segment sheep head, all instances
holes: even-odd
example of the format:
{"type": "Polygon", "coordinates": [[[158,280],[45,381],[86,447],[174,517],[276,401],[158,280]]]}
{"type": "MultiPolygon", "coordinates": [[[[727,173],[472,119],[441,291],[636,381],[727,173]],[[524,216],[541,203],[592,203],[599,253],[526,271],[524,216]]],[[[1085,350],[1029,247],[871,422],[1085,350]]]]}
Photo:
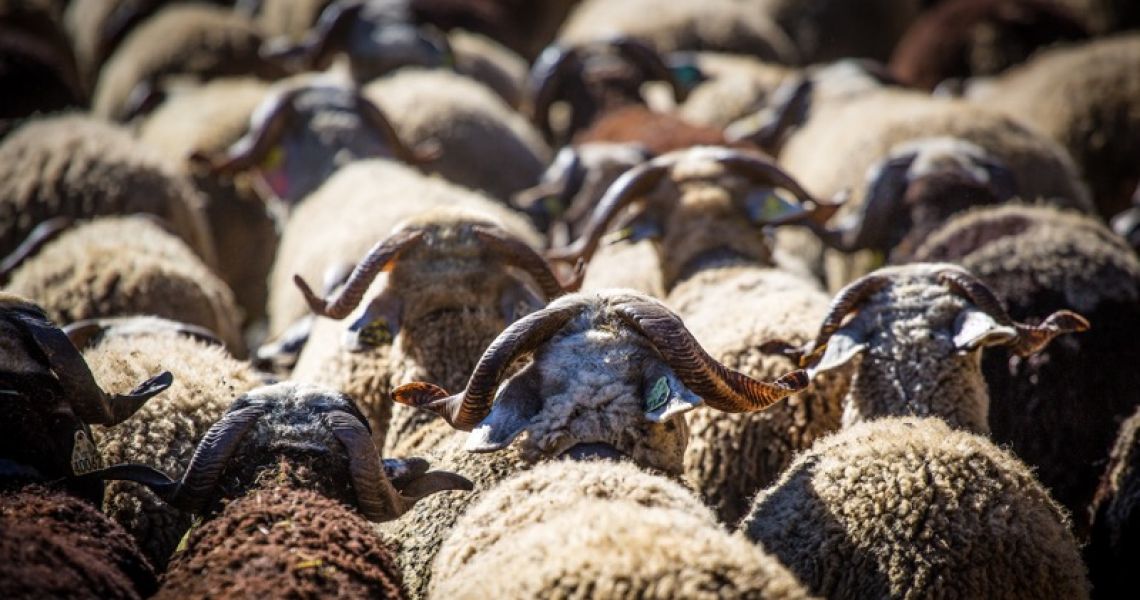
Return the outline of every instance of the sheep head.
{"type": "Polygon", "coordinates": [[[362,84],[406,66],[433,68],[453,65],[454,58],[447,36],[432,25],[415,23],[405,2],[353,0],[342,0],[326,6],[315,26],[300,44],[294,45],[283,39],[272,40],[262,47],[262,55],[295,71],[327,69],[338,54],[342,53],[348,56],[353,79],[362,84]]]}
{"type": "Polygon", "coordinates": [[[821,239],[831,247],[847,252],[868,249],[888,254],[896,262],[903,262],[928,235],[940,226],[952,215],[974,206],[991,205],[1006,201],[1017,194],[1017,185],[1013,173],[999,160],[977,145],[961,139],[946,137],[932,137],[900,143],[891,149],[885,158],[868,171],[863,202],[858,211],[846,216],[836,229],[819,230],[821,239]]]}
{"type": "Polygon", "coordinates": [[[195,152],[189,158],[191,164],[216,176],[254,171],[262,194],[279,199],[291,206],[314,190],[339,168],[352,161],[373,157],[393,158],[411,165],[418,165],[436,158],[433,150],[412,149],[405,145],[383,112],[353,87],[329,77],[318,77],[303,83],[278,89],[263,101],[252,115],[248,132],[224,151],[213,154],[195,152]]]}
{"type": "Polygon", "coordinates": [[[129,464],[116,465],[88,474],[93,477],[134,481],[150,488],[156,495],[177,508],[201,514],[214,513],[222,499],[238,497],[254,488],[261,473],[283,461],[308,465],[312,480],[305,484],[330,497],[354,506],[370,521],[384,521],[397,518],[425,496],[444,490],[472,490],[471,481],[450,472],[427,472],[428,463],[420,458],[382,460],[373,444],[368,423],[350,398],[339,392],[307,384],[285,382],[254,389],[234,401],[224,416],[205,433],[181,479],[176,481],[145,465],[129,464]]]}
{"type": "Polygon", "coordinates": [[[602,41],[570,47],[551,45],[536,59],[528,79],[531,119],[549,142],[569,138],[592,123],[601,113],[630,104],[645,104],[640,87],[647,81],[662,81],[671,86],[675,101],[680,103],[687,97],[688,89],[655,50],[644,42],[629,37],[617,37],[602,41]],[[563,136],[556,135],[549,113],[555,102],[563,100],[569,103],[570,110],[569,126],[563,136]]]}
{"type": "Polygon", "coordinates": [[[579,453],[596,454],[599,446],[631,458],[642,465],[679,474],[689,431],[681,414],[703,404],[728,412],[756,412],[808,386],[806,373],[797,370],[770,382],[755,380],[720,364],[703,350],[677,316],[655,299],[627,290],[610,290],[564,297],[510,325],[485,351],[463,391],[453,395],[432,384],[412,382],[393,391],[394,401],[436,412],[458,430],[471,431],[466,448],[474,453],[502,450],[524,431],[523,454],[533,460],[579,453]],[[512,366],[526,355],[533,360],[506,378],[512,366]]]}
{"type": "Polygon", "coordinates": [[[1063,309],[1048,316],[1037,326],[1014,322],[991,290],[963,267],[947,263],[922,263],[880,269],[844,287],[833,301],[815,340],[798,349],[774,340],[763,349],[796,358],[811,376],[843,367],[857,356],[863,356],[852,384],[844,417],[845,423],[887,416],[941,416],[953,425],[988,433],[988,393],[980,368],[981,349],[988,346],[1005,345],[1024,358],[1041,350],[1057,335],[1088,330],[1089,323],[1078,314],[1063,309]]]}
{"type": "Polygon", "coordinates": [[[628,206],[635,206],[618,228],[622,239],[657,239],[666,284],[669,288],[703,260],[725,256],[736,256],[771,264],[771,246],[760,228],[790,224],[813,224],[819,228],[838,209],[838,204],[821,202],[810,195],[789,175],[768,158],[758,152],[720,147],[696,147],[663,155],[626,172],[611,185],[591,216],[582,235],[569,246],[551,251],[547,256],[553,260],[588,260],[596,250],[606,229],[628,206]]]}
{"type": "MultiPolygon", "coordinates": [[[[62,331],[53,324],[39,307],[19,297],[0,292],[0,408],[3,431],[0,437],[0,478],[43,480],[74,477],[97,469],[101,464],[88,424],[114,425],[127,419],[149,399],[171,385],[172,375],[165,372],[147,381],[128,394],[111,395],[100,388],[79,351],[62,331]]],[[[102,501],[102,487],[97,480],[73,482],[65,482],[84,498],[97,503],[102,501]]]]}
{"type": "Polygon", "coordinates": [[[346,346],[354,351],[393,341],[403,323],[424,318],[444,310],[489,306],[497,306],[506,325],[542,306],[548,301],[580,285],[582,272],[571,282],[561,282],[546,261],[530,246],[480,214],[456,208],[444,208],[427,211],[395,227],[391,235],[375,245],[354,269],[343,286],[331,296],[321,299],[298,275],[295,280],[314,314],[342,320],[360,306],[366,292],[380,272],[389,272],[382,290],[371,299],[362,313],[348,328],[346,346]]]}

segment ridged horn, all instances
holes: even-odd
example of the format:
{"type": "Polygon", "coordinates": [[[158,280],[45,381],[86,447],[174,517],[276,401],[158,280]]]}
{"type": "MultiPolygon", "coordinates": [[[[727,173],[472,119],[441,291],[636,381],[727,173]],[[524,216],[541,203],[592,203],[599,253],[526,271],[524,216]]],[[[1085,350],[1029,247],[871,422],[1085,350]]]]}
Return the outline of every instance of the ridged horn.
{"type": "Polygon", "coordinates": [[[1053,338],[1066,333],[1087,331],[1091,325],[1084,317],[1072,311],[1062,310],[1052,313],[1038,325],[1031,325],[1015,322],[1008,314],[1001,302],[988,286],[964,269],[945,269],[938,274],[938,280],[956,293],[968,299],[980,309],[995,319],[1000,325],[1011,326],[1017,331],[1018,335],[1010,345],[1012,350],[1020,356],[1027,357],[1043,349],[1053,338]]]}
{"type": "Polygon", "coordinates": [[[560,281],[546,260],[536,251],[524,242],[496,228],[480,226],[474,226],[472,231],[486,244],[488,249],[506,264],[518,267],[535,279],[548,301],[561,296],[580,287],[583,278],[581,274],[573,280],[566,282],[560,281]]]}
{"type": "Polygon", "coordinates": [[[716,160],[730,170],[749,179],[753,184],[768,185],[785,189],[792,193],[806,209],[802,216],[786,222],[793,222],[807,220],[819,225],[826,223],[842,205],[842,203],[829,203],[816,199],[801,186],[799,182],[768,157],[758,152],[733,148],[727,148],[717,153],[716,160]]]}
{"type": "Polygon", "coordinates": [[[392,394],[394,402],[436,412],[456,429],[470,431],[490,413],[498,385],[506,371],[516,358],[535,349],[554,335],[587,306],[586,300],[549,306],[519,319],[500,334],[485,350],[463,391],[449,396],[445,390],[432,384],[419,382],[403,385],[395,389],[392,394]]]}
{"type": "MultiPolygon", "coordinates": [[[[842,325],[847,315],[856,310],[861,302],[890,283],[890,278],[884,275],[871,273],[862,277],[844,287],[831,302],[814,341],[808,343],[803,349],[800,358],[800,367],[808,367],[811,362],[819,357],[826,346],[830,338],[842,325]]],[[[777,346],[780,342],[768,342],[773,346],[777,346]]],[[[788,354],[786,350],[778,353],[788,354]]]]}
{"type": "Polygon", "coordinates": [[[342,319],[349,315],[359,304],[368,288],[379,273],[387,268],[403,252],[421,240],[424,234],[421,229],[406,229],[395,233],[373,246],[361,262],[356,266],[342,288],[332,298],[319,298],[300,275],[295,275],[294,280],[312,311],[319,315],[335,319],[342,319]]]}
{"type": "Polygon", "coordinates": [[[811,381],[803,370],[792,371],[771,382],[757,380],[723,365],[707,354],[677,315],[659,303],[650,301],[638,301],[621,304],[615,309],[620,318],[647,338],[685,385],[704,400],[710,407],[727,412],[755,412],[767,408],[776,402],[807,387],[811,381]]]}

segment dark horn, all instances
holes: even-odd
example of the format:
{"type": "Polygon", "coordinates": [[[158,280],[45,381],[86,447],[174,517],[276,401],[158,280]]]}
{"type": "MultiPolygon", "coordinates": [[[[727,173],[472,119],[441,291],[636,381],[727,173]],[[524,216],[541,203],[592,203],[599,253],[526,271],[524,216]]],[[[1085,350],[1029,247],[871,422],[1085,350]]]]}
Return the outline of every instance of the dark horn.
{"type": "Polygon", "coordinates": [[[528,97],[531,101],[531,120],[549,142],[555,138],[549,114],[551,107],[558,98],[567,72],[580,66],[577,49],[572,48],[566,49],[557,45],[552,45],[544,49],[537,59],[528,75],[527,84],[528,97]]]}
{"type": "Polygon", "coordinates": [[[707,354],[688,330],[678,316],[659,303],[646,301],[624,303],[616,308],[617,314],[628,324],[647,338],[685,385],[704,400],[710,407],[727,412],[753,412],[763,410],[778,401],[807,387],[811,381],[803,370],[792,371],[771,382],[757,380],[723,365],[707,354]]]}
{"type": "Polygon", "coordinates": [[[805,208],[803,216],[794,220],[809,220],[818,225],[824,225],[844,203],[840,202],[835,203],[825,202],[815,198],[802,187],[799,182],[768,157],[758,152],[739,149],[727,149],[717,155],[717,161],[729,169],[747,178],[755,184],[768,185],[785,189],[792,193],[805,208]]]}
{"type": "Polygon", "coordinates": [[[156,320],[134,317],[117,317],[80,320],[69,324],[62,329],[75,346],[81,350],[88,346],[93,339],[112,327],[122,327],[129,333],[137,333],[171,331],[210,345],[225,347],[225,343],[213,331],[200,326],[162,319],[156,320]]]}
{"type": "Polygon", "coordinates": [[[355,96],[356,105],[366,124],[372,127],[384,140],[396,158],[408,165],[417,166],[434,159],[434,156],[426,155],[421,156],[405,144],[392,124],[383,111],[377,105],[356,91],[355,96]]]}
{"type": "Polygon", "coordinates": [[[0,283],[6,282],[11,273],[17,269],[22,263],[39,252],[41,248],[55,239],[62,233],[68,230],[75,221],[69,217],[59,216],[40,223],[30,232],[21,244],[0,262],[0,283]]]}
{"type": "Polygon", "coordinates": [[[546,260],[536,251],[524,242],[496,228],[477,226],[472,228],[477,237],[485,243],[490,251],[506,264],[518,267],[535,279],[548,301],[563,295],[581,284],[581,278],[565,283],[559,280],[546,260]]]}
{"type": "Polygon", "coordinates": [[[811,361],[819,357],[831,337],[842,325],[847,315],[855,310],[861,302],[890,283],[890,278],[884,275],[870,274],[860,278],[844,287],[831,302],[814,341],[804,347],[800,360],[801,367],[807,367],[811,361]]]}
{"type": "Polygon", "coordinates": [[[673,72],[666,64],[658,52],[644,42],[633,38],[621,37],[611,42],[626,59],[640,69],[647,75],[647,79],[665,82],[671,87],[674,100],[678,104],[685,101],[689,92],[684,85],[678,80],[673,72]]]}
{"type": "Polygon", "coordinates": [[[295,115],[293,101],[304,90],[303,86],[279,92],[268,100],[267,109],[254,113],[266,115],[252,125],[249,131],[223,152],[210,153],[195,151],[188,158],[191,164],[206,169],[213,175],[224,174],[230,175],[253,168],[264,160],[271,149],[280,141],[289,119],[295,115]]]}
{"type": "Polygon", "coordinates": [[[165,500],[174,506],[189,511],[199,511],[208,500],[228,462],[245,434],[264,413],[264,409],[259,406],[250,406],[227,412],[220,420],[210,427],[199,443],[178,486],[165,500]]]}
{"type": "Polygon", "coordinates": [[[584,301],[549,306],[523,317],[504,330],[486,349],[475,368],[464,391],[450,396],[442,388],[428,383],[413,383],[400,386],[393,391],[392,396],[395,402],[435,412],[445,419],[451,426],[459,430],[470,431],[489,414],[498,385],[506,371],[517,357],[532,351],[551,337],[587,306],[584,301]]]}
{"type": "Polygon", "coordinates": [[[312,311],[319,315],[335,319],[342,319],[349,315],[359,304],[368,288],[379,273],[384,270],[403,252],[423,238],[423,231],[418,229],[406,229],[393,234],[386,239],[376,244],[356,267],[341,289],[331,298],[321,298],[316,295],[308,284],[297,274],[293,280],[304,296],[312,311]]]}

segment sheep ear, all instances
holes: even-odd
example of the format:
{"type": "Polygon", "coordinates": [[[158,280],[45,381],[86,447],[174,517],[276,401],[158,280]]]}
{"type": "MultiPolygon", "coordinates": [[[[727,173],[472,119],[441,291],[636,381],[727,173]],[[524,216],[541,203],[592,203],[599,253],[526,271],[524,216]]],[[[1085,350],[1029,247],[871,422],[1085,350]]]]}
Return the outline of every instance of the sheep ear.
{"type": "Polygon", "coordinates": [[[363,314],[351,324],[345,333],[344,346],[350,352],[363,352],[378,346],[390,345],[400,330],[403,307],[402,299],[386,286],[383,291],[371,301],[363,314]]]}
{"type": "Polygon", "coordinates": [[[656,423],[663,423],[677,416],[685,413],[703,404],[703,400],[686,387],[668,366],[654,361],[646,370],[643,379],[642,407],[647,420],[656,423]]]}
{"type": "Polygon", "coordinates": [[[956,319],[952,333],[955,347],[960,351],[969,352],[985,346],[1002,345],[1012,343],[1019,335],[1013,327],[999,324],[993,317],[980,309],[972,307],[968,307],[961,312],[956,319]]]}
{"type": "Polygon", "coordinates": [[[524,316],[542,308],[546,304],[538,297],[523,282],[511,279],[513,280],[502,293],[499,302],[500,312],[506,325],[510,325],[524,316]]]}
{"type": "Polygon", "coordinates": [[[866,333],[859,328],[850,325],[837,330],[828,340],[826,350],[818,362],[808,369],[809,376],[813,378],[819,373],[828,371],[842,367],[863,351],[866,347],[866,333]]]}
{"type": "Polygon", "coordinates": [[[503,449],[525,430],[542,405],[539,393],[538,370],[531,365],[512,378],[500,389],[491,411],[468,435],[465,448],[469,452],[478,453],[493,452],[503,449]]]}

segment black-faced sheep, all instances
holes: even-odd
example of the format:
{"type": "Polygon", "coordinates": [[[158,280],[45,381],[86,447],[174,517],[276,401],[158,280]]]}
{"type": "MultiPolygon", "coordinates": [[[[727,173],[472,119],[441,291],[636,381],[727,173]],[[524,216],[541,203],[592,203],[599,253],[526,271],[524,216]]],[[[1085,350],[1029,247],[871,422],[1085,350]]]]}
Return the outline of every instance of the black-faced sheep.
{"type": "Polygon", "coordinates": [[[296,280],[315,315],[346,321],[347,326],[322,319],[315,323],[311,340],[302,352],[293,374],[295,379],[312,381],[349,393],[368,416],[379,447],[390,448],[424,422],[425,413],[398,406],[393,416],[389,392],[396,386],[414,381],[425,381],[452,388],[461,386],[488,344],[508,325],[564,293],[565,286],[535,249],[489,216],[455,207],[439,207],[417,215],[398,225],[369,250],[336,293],[320,299],[300,277],[296,280]]]}
{"type": "Polygon", "coordinates": [[[253,22],[229,9],[197,3],[180,3],[163,8],[130,32],[104,65],[94,91],[92,110],[95,115],[112,120],[126,121],[150,111],[176,85],[193,85],[216,77],[250,75],[266,79],[278,78],[285,73],[276,65],[258,55],[263,36],[253,22]]]}
{"type": "Polygon", "coordinates": [[[1088,505],[1097,486],[1097,477],[1120,423],[1140,402],[1140,377],[1126,356],[1140,334],[1140,262],[1123,241],[1111,233],[1097,218],[1048,208],[1013,205],[972,211],[956,217],[932,235],[918,251],[917,259],[955,262],[967,268],[993,289],[1015,319],[1032,319],[1060,309],[1075,310],[1088,319],[1092,329],[1079,336],[1064,336],[1033,357],[1021,358],[1002,348],[991,349],[981,361],[990,397],[989,421],[994,440],[1007,445],[1034,469],[1056,499],[1072,511],[1075,533],[1083,540],[1086,530],[1088,505]]]}
{"type": "Polygon", "coordinates": [[[988,107],[1003,110],[1032,126],[1067,149],[1079,166],[1083,176],[1092,189],[1094,202],[1102,217],[1107,219],[1128,207],[1130,198],[1140,180],[1137,167],[1140,162],[1140,79],[1134,75],[1140,70],[1140,35],[1131,33],[1040,53],[1027,63],[968,93],[968,97],[988,107]]]}
{"type": "Polygon", "coordinates": [[[410,593],[420,598],[431,580],[431,564],[447,531],[472,500],[510,475],[543,460],[567,456],[624,456],[641,466],[675,476],[681,474],[688,429],[681,415],[702,404],[729,412],[759,411],[807,386],[803,373],[795,370],[771,381],[759,381],[721,365],[702,350],[677,316],[658,301],[624,290],[565,296],[512,324],[488,347],[463,391],[450,397],[440,387],[422,383],[403,385],[392,393],[396,401],[437,412],[452,427],[472,433],[447,435],[440,421],[422,429],[400,446],[407,450],[429,448],[427,456],[477,482],[477,493],[459,498],[444,495],[426,500],[406,517],[381,527],[385,536],[401,546],[399,557],[410,593]],[[528,354],[533,359],[500,385],[513,365],[528,354]]]}
{"type": "Polygon", "coordinates": [[[421,459],[382,461],[371,441],[367,423],[347,396],[327,389],[292,382],[258,388],[239,397],[204,436],[181,479],[173,480],[151,468],[135,464],[114,465],[92,475],[142,482],[170,504],[204,516],[208,521],[195,527],[187,539],[187,547],[174,557],[158,597],[180,598],[189,595],[272,589],[275,595],[311,593],[341,593],[364,596],[399,597],[399,579],[387,549],[369,531],[367,522],[397,518],[421,499],[438,491],[470,489],[472,483],[449,472],[427,472],[428,464],[421,459]],[[244,527],[264,526],[253,535],[244,527]]]}
{"type": "Polygon", "coordinates": [[[721,530],[711,512],[688,490],[675,483],[640,470],[627,462],[563,461],[547,462],[498,485],[462,516],[437,556],[430,596],[456,598],[528,598],[560,595],[623,598],[803,598],[809,594],[782,565],[758,548],[721,530]]]}
{"type": "MultiPolygon", "coordinates": [[[[195,448],[210,426],[220,419],[233,399],[261,384],[262,378],[246,363],[234,359],[207,330],[152,318],[128,318],[76,322],[67,326],[66,332],[83,351],[85,358],[98,378],[120,386],[139,374],[153,371],[159,365],[164,365],[175,375],[175,382],[165,394],[151,401],[132,418],[112,428],[94,428],[95,442],[106,463],[136,462],[171,472],[180,472],[188,466],[195,448]]],[[[103,510],[131,534],[156,568],[161,572],[191,523],[191,515],[165,504],[147,489],[124,482],[109,482],[103,510]]]]}
{"type": "Polygon", "coordinates": [[[1085,559],[1090,571],[1094,597],[1105,598],[1126,597],[1132,587],[1128,575],[1133,562],[1132,558],[1140,552],[1140,457],[1140,410],[1122,424],[1099,487],[1089,510],[1092,524],[1089,544],[1085,548],[1085,559]]]}
{"type": "Polygon", "coordinates": [[[41,304],[54,319],[64,323],[87,318],[135,315],[155,315],[207,328],[217,333],[235,354],[245,354],[245,344],[239,327],[240,315],[229,288],[181,241],[148,216],[102,217],[65,231],[15,270],[6,289],[28,297],[41,304]]]}
{"type": "Polygon", "coordinates": [[[1065,513],[1023,463],[982,436],[949,428],[942,419],[905,417],[865,422],[823,439],[797,458],[776,484],[760,494],[740,531],[787,567],[812,593],[831,598],[912,598],[933,597],[1010,598],[1039,597],[1087,598],[1088,580],[1065,513]]]}
{"type": "Polygon", "coordinates": [[[209,265],[214,264],[214,249],[208,226],[200,214],[205,201],[190,182],[165,163],[153,157],[146,147],[131,139],[126,131],[86,116],[68,115],[30,121],[5,138],[0,145],[0,254],[9,254],[41,222],[60,216],[78,218],[143,212],[157,215],[209,265]]]}

